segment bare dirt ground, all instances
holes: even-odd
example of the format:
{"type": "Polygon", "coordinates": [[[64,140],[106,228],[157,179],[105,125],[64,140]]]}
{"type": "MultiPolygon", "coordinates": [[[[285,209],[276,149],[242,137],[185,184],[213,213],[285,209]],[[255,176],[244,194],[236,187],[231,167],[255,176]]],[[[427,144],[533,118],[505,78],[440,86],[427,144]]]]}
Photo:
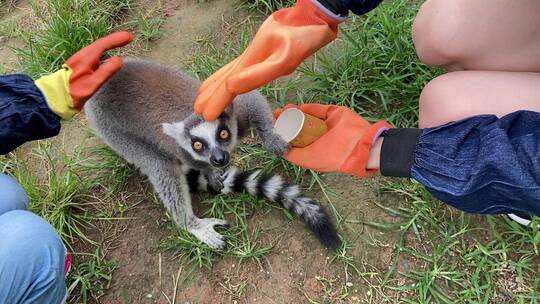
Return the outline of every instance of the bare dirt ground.
{"type": "MultiPolygon", "coordinates": [[[[393,221],[383,211],[375,207],[374,202],[380,202],[385,205],[393,205],[392,197],[379,197],[375,191],[377,180],[363,181],[348,177],[329,176],[326,181],[338,195],[332,197],[332,202],[339,213],[352,223],[339,227],[339,231],[351,247],[347,252],[361,274],[356,273],[340,261],[331,263],[331,253],[322,248],[300,221],[288,221],[281,211],[273,210],[267,213],[257,212],[249,219],[250,226],[273,227],[270,238],[266,241],[275,245],[261,266],[251,261],[243,261],[233,258],[219,258],[212,270],[193,270],[172,252],[164,252],[159,247],[159,242],[167,236],[169,224],[164,209],[152,199],[150,186],[138,175],[127,182],[130,195],[123,220],[111,223],[100,223],[95,230],[88,231],[90,236],[103,244],[107,256],[116,259],[118,266],[114,273],[111,287],[98,303],[170,303],[176,292],[176,303],[307,303],[308,299],[328,302],[337,300],[344,303],[362,303],[374,298],[369,284],[388,268],[396,236],[359,224],[359,220],[382,221],[393,221]]],[[[177,66],[189,61],[190,56],[196,51],[195,42],[203,33],[215,33],[221,29],[222,21],[234,14],[232,0],[216,0],[204,2],[182,1],[166,1],[164,5],[167,17],[162,38],[149,45],[149,51],[140,55],[159,62],[177,66]]],[[[78,119],[64,126],[62,133],[56,140],[59,146],[68,147],[82,138],[87,126],[81,114],[78,119]]],[[[15,57],[3,42],[0,46],[0,65],[11,66],[15,57]]],[[[308,194],[320,200],[330,214],[328,203],[322,193],[313,192],[308,194]]]]}
{"type": "Polygon", "coordinates": [[[219,31],[223,20],[234,14],[231,0],[196,1],[190,0],[181,0],[179,1],[169,1],[165,6],[167,20],[163,27],[163,34],[161,38],[154,43],[150,45],[150,51],[142,56],[164,64],[178,66],[187,63],[195,50],[196,40],[210,33],[214,33],[219,31]]]}
{"type": "MultiPolygon", "coordinates": [[[[121,229],[116,228],[115,237],[108,239],[109,255],[117,259],[118,267],[114,274],[113,284],[99,302],[104,303],[168,303],[165,296],[172,298],[175,291],[174,285],[178,275],[180,284],[177,288],[177,303],[306,303],[308,298],[318,300],[327,297],[335,300],[342,297],[341,289],[347,287],[350,291],[344,302],[349,303],[360,303],[367,301],[369,284],[353,271],[346,272],[344,264],[340,262],[330,263],[331,253],[321,247],[302,223],[297,220],[289,222],[281,212],[274,210],[269,213],[256,213],[249,219],[250,227],[256,224],[261,227],[275,227],[267,241],[275,244],[271,253],[266,256],[266,261],[261,267],[254,262],[228,258],[218,259],[212,271],[200,270],[193,271],[171,252],[164,252],[159,249],[159,241],[168,234],[167,223],[163,208],[143,195],[149,191],[145,185],[132,191],[138,193],[137,206],[125,213],[125,217],[130,218],[121,229]],[[320,279],[331,281],[333,286],[324,286],[320,279]]],[[[352,246],[349,254],[360,271],[365,273],[384,272],[390,262],[394,241],[393,236],[355,223],[339,231],[352,246]]],[[[377,221],[393,221],[373,205],[373,201],[382,201],[375,194],[372,186],[351,178],[334,177],[330,182],[341,198],[334,201],[334,205],[342,215],[351,220],[368,219],[377,221]]],[[[382,198],[383,204],[391,204],[391,198],[382,198]]],[[[323,200],[320,194],[313,193],[314,197],[323,200]]]]}

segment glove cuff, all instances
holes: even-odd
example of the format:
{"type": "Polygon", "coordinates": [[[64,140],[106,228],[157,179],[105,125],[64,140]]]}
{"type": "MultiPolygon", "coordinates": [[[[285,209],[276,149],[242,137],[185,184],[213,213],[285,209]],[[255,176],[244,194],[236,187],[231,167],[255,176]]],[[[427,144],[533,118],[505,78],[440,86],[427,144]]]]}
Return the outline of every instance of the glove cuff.
{"type": "Polygon", "coordinates": [[[358,142],[350,155],[341,167],[340,170],[341,172],[357,176],[365,177],[373,174],[378,170],[370,170],[366,169],[370,151],[376,137],[378,137],[383,131],[393,128],[385,121],[380,121],[372,125],[371,125],[367,131],[358,142]]]}
{"type": "Polygon", "coordinates": [[[73,100],[69,92],[69,80],[73,71],[66,64],[61,69],[54,73],[41,77],[35,81],[36,86],[39,88],[45,97],[47,104],[52,111],[63,119],[67,120],[73,117],[76,113],[80,112],[73,105],[73,100]]]}

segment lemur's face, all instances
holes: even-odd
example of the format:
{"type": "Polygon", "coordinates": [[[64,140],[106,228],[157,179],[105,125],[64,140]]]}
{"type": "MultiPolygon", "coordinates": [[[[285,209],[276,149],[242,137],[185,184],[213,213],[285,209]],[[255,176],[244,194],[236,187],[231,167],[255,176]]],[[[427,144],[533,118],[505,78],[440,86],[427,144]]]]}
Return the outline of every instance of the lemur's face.
{"type": "Polygon", "coordinates": [[[211,122],[204,121],[201,117],[193,115],[181,122],[173,123],[166,123],[162,124],[164,133],[170,136],[179,144],[181,148],[191,156],[194,160],[206,163],[214,167],[221,168],[227,166],[230,160],[230,156],[237,142],[237,127],[236,120],[227,113],[224,113],[217,119],[211,122]]]}

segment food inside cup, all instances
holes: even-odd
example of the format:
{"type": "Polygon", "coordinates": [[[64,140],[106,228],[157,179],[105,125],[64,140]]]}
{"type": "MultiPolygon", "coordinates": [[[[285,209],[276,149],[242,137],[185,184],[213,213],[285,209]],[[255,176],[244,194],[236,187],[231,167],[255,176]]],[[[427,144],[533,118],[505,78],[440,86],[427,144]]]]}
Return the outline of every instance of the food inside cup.
{"type": "Polygon", "coordinates": [[[307,146],[315,141],[327,132],[328,128],[325,122],[313,116],[304,113],[298,109],[294,108],[289,108],[280,115],[277,120],[274,127],[274,132],[281,136],[286,141],[290,143],[294,147],[303,147],[307,146]]]}

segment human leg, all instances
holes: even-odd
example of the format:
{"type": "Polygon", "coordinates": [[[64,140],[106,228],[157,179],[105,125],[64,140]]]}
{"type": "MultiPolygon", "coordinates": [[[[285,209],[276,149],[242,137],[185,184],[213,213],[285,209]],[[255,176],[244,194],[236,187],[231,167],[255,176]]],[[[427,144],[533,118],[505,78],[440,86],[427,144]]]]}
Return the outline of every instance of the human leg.
{"type": "MultiPolygon", "coordinates": [[[[500,116],[519,110],[540,111],[540,75],[533,72],[540,72],[540,19],[538,15],[540,8],[540,2],[533,0],[516,1],[508,0],[428,0],[423,5],[415,20],[413,27],[413,38],[418,56],[427,65],[443,67],[448,71],[477,70],[477,72],[464,72],[447,74],[433,80],[424,89],[420,98],[419,124],[421,128],[438,126],[449,122],[480,114],[494,114],[500,116]]],[[[522,224],[528,225],[531,221],[526,216],[511,214],[510,218],[522,224]]]]}
{"type": "Polygon", "coordinates": [[[64,276],[64,268],[65,248],[60,238],[52,226],[38,216],[30,212],[21,210],[14,210],[0,215],[0,303],[62,303],[67,293],[64,276]]]}
{"type": "Polygon", "coordinates": [[[16,181],[12,178],[4,174],[0,174],[0,215],[6,212],[13,210],[28,210],[28,197],[24,191],[16,181]]]}
{"type": "Polygon", "coordinates": [[[413,38],[418,56],[427,65],[443,67],[450,71],[463,70],[480,70],[534,72],[540,71],[540,21],[538,17],[540,10],[540,1],[536,0],[434,0],[428,0],[422,6],[413,24],[413,38]]]}
{"type": "Polygon", "coordinates": [[[527,110],[540,112],[540,73],[501,72],[487,71],[463,71],[445,74],[431,81],[423,90],[420,97],[419,127],[424,128],[438,126],[446,123],[481,114],[494,114],[500,117],[506,114],[520,110],[527,110]]]}
{"type": "MultiPolygon", "coordinates": [[[[419,126],[423,128],[439,126],[446,123],[481,114],[494,114],[500,117],[506,114],[520,110],[528,110],[540,112],[540,73],[501,72],[487,71],[464,71],[445,74],[431,81],[424,89],[420,98],[419,126]]],[[[528,226],[531,222],[531,216],[516,213],[508,215],[511,219],[522,225],[528,226]]]]}
{"type": "Polygon", "coordinates": [[[0,303],[41,303],[52,304],[61,303],[67,293],[64,278],[65,256],[65,248],[60,238],[52,226],[38,216],[26,210],[28,205],[28,199],[23,191],[14,180],[0,173],[0,303]]]}

